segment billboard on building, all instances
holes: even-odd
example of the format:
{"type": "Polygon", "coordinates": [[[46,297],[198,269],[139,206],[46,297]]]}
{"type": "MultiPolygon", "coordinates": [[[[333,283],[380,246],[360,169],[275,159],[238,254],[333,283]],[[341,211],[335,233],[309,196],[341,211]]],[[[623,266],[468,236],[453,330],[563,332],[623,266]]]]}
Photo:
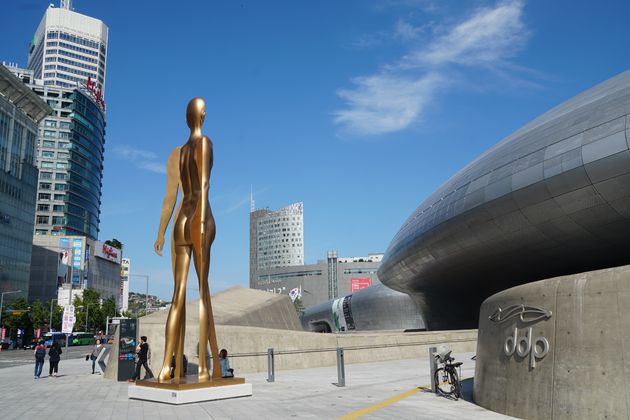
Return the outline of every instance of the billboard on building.
{"type": "Polygon", "coordinates": [[[68,283],[70,279],[68,277],[70,261],[70,240],[67,238],[59,238],[59,249],[57,265],[57,287],[61,287],[62,283],[68,283]]]}
{"type": "Polygon", "coordinates": [[[121,252],[119,249],[105,243],[96,240],[95,244],[94,255],[97,257],[119,264],[121,264],[121,252]]]}
{"type": "Polygon", "coordinates": [[[130,258],[122,258],[121,266],[120,285],[118,304],[119,309],[122,311],[128,310],[128,299],[130,268],[131,263],[130,258]]]}
{"type": "Polygon", "coordinates": [[[371,279],[372,278],[369,277],[365,278],[351,278],[350,285],[350,289],[351,293],[353,293],[364,288],[371,286],[371,279]]]}

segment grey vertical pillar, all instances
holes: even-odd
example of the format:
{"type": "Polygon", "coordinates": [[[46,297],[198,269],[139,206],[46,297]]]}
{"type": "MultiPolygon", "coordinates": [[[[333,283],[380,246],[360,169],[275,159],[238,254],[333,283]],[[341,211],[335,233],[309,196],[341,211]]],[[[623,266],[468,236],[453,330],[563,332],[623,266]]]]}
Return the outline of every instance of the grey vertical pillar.
{"type": "Polygon", "coordinates": [[[337,367],[338,379],[337,383],[333,384],[339,387],[345,387],[345,373],[344,356],[344,352],[343,348],[338,347],[336,351],[337,359],[337,367]]]}
{"type": "Polygon", "coordinates": [[[275,380],[275,368],[274,353],[274,349],[272,348],[268,348],[268,354],[267,352],[268,360],[268,375],[267,382],[274,382],[275,380]]]}
{"type": "Polygon", "coordinates": [[[435,373],[437,369],[437,363],[436,359],[434,355],[436,353],[437,349],[436,347],[430,347],[428,351],[429,351],[430,374],[431,388],[433,392],[437,392],[437,385],[435,379],[435,373]]]}

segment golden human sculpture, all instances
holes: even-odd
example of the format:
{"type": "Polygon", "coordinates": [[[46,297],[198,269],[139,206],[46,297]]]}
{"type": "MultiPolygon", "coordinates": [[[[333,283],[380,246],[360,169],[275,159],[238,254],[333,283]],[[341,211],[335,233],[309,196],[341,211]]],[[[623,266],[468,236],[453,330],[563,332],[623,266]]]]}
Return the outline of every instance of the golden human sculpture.
{"type": "Polygon", "coordinates": [[[192,256],[199,283],[200,302],[199,307],[199,359],[198,378],[199,382],[208,381],[210,377],[206,363],[206,343],[209,343],[213,360],[212,379],[221,379],[218,350],[208,282],[211,246],[215,237],[216,229],[208,198],[210,175],[213,164],[213,148],[211,140],[202,134],[201,128],[205,118],[205,104],[203,98],[193,98],[187,106],[186,118],[190,133],[188,140],[183,146],[174,149],[167,161],[167,187],[162,209],[157,239],[154,246],[155,252],[161,256],[164,244],[164,235],[177,200],[178,189],[182,190],[182,200],[175,213],[171,249],[172,264],[174,280],[174,290],[172,302],[165,328],[165,350],[162,368],[157,378],[159,382],[169,382],[173,358],[177,361],[175,365],[174,382],[179,383],[183,354],[186,316],[185,312],[186,298],[186,284],[192,256]]]}

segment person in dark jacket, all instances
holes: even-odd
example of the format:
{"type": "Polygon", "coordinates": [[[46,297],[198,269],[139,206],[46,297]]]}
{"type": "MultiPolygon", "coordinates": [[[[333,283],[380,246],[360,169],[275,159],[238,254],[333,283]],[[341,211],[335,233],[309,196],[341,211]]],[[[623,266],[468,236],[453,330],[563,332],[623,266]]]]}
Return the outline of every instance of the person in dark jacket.
{"type": "Polygon", "coordinates": [[[134,376],[129,381],[134,381],[140,378],[140,371],[142,366],[144,366],[148,378],[153,378],[154,376],[147,363],[149,350],[149,344],[147,343],[147,339],[146,335],[141,337],[141,342],[138,347],[139,348],[137,352],[138,359],[136,364],[136,368],[134,376]]]}
{"type": "Polygon", "coordinates": [[[58,341],[54,341],[50,348],[48,352],[49,358],[49,376],[57,377],[58,370],[58,366],[60,359],[60,355],[62,354],[62,350],[60,345],[58,341]]]}
{"type": "Polygon", "coordinates": [[[44,340],[40,340],[34,351],[35,361],[34,378],[39,380],[42,371],[45,360],[46,351],[46,347],[43,341],[44,340]]]}

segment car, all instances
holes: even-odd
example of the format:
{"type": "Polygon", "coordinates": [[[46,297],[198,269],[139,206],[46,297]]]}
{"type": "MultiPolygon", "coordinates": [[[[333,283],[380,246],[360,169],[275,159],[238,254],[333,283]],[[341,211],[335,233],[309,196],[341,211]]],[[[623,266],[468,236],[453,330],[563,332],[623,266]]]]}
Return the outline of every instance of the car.
{"type": "Polygon", "coordinates": [[[35,349],[35,348],[37,345],[37,340],[31,340],[33,341],[23,343],[22,347],[24,350],[31,349],[35,349]]]}

